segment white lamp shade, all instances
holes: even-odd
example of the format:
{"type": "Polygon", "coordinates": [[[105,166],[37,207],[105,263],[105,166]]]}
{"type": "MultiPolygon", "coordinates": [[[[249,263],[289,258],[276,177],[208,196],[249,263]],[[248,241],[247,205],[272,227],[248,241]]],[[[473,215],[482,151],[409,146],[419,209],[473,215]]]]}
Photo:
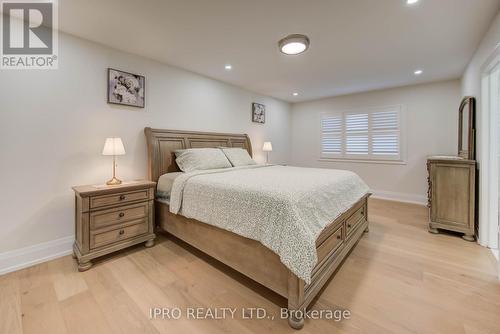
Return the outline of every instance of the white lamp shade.
{"type": "Polygon", "coordinates": [[[107,138],[105,142],[104,147],[102,151],[102,155],[125,155],[125,151],[123,143],[121,139],[121,138],[114,137],[112,138],[107,138]]]}
{"type": "Polygon", "coordinates": [[[265,152],[271,152],[272,150],[272,146],[271,142],[264,142],[262,150],[265,152]]]}

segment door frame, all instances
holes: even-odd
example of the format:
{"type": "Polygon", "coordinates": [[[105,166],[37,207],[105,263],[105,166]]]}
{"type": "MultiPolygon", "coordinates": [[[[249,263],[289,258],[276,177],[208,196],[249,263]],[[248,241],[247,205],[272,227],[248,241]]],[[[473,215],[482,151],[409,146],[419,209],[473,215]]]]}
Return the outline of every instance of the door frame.
{"type": "Polygon", "coordinates": [[[500,237],[498,224],[499,220],[499,163],[500,115],[497,114],[500,107],[500,45],[497,45],[494,51],[481,68],[481,102],[480,123],[479,142],[480,146],[479,155],[480,181],[479,194],[479,244],[494,250],[498,250],[500,237]],[[496,180],[496,182],[490,182],[490,180],[496,180]],[[496,107],[497,112],[493,112],[496,107]]]}

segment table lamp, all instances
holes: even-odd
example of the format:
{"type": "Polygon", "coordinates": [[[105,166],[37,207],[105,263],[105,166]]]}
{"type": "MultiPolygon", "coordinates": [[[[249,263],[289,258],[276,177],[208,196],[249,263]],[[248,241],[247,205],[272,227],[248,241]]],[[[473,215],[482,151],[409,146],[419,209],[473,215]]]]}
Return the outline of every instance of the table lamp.
{"type": "Polygon", "coordinates": [[[103,150],[102,151],[102,155],[113,156],[113,170],[112,179],[106,182],[107,185],[118,185],[123,182],[116,177],[116,155],[125,155],[125,150],[121,138],[114,137],[112,138],[106,138],[103,150]]]}
{"type": "Polygon", "coordinates": [[[265,152],[266,152],[266,163],[269,163],[269,152],[273,151],[272,150],[272,146],[271,142],[264,142],[262,150],[265,152]]]}

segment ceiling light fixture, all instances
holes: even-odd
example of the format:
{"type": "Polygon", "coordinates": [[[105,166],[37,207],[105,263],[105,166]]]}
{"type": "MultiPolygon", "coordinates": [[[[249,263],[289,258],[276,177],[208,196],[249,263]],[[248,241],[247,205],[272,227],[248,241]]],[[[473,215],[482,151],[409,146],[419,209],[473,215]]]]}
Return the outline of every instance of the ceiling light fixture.
{"type": "Polygon", "coordinates": [[[227,70],[231,70],[232,69],[232,65],[228,64],[226,65],[225,66],[226,71],[227,70]]]}
{"type": "Polygon", "coordinates": [[[422,74],[423,72],[423,70],[422,70],[418,69],[420,70],[415,70],[414,72],[415,76],[416,74],[417,76],[422,74]]]}
{"type": "Polygon", "coordinates": [[[296,92],[295,92],[291,95],[296,96],[300,95],[296,92]]]}
{"type": "Polygon", "coordinates": [[[417,3],[419,0],[407,0],[407,4],[410,5],[417,3]]]}
{"type": "Polygon", "coordinates": [[[304,52],[308,49],[310,42],[309,38],[307,36],[299,34],[291,34],[280,40],[278,43],[279,48],[282,53],[289,55],[295,55],[300,54],[304,52]]]}

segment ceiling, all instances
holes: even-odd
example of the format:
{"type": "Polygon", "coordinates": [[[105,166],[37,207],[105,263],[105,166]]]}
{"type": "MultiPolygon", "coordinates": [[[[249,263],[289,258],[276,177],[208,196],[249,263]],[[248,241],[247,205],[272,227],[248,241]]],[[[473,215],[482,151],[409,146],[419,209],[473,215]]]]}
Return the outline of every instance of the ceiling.
{"type": "Polygon", "coordinates": [[[302,101],[356,92],[460,77],[492,20],[500,8],[500,0],[420,0],[416,5],[407,5],[405,0],[162,0],[65,0],[59,2],[59,27],[63,31],[125,51],[150,58],[182,68],[256,92],[292,102],[302,101]],[[308,52],[298,56],[287,56],[280,53],[277,46],[278,40],[291,33],[305,34],[312,40],[308,52]],[[412,73],[417,69],[423,69],[423,74],[417,77],[412,73]],[[232,64],[232,71],[225,70],[224,64],[232,64]],[[292,92],[298,92],[299,96],[292,96],[292,92]]]}

